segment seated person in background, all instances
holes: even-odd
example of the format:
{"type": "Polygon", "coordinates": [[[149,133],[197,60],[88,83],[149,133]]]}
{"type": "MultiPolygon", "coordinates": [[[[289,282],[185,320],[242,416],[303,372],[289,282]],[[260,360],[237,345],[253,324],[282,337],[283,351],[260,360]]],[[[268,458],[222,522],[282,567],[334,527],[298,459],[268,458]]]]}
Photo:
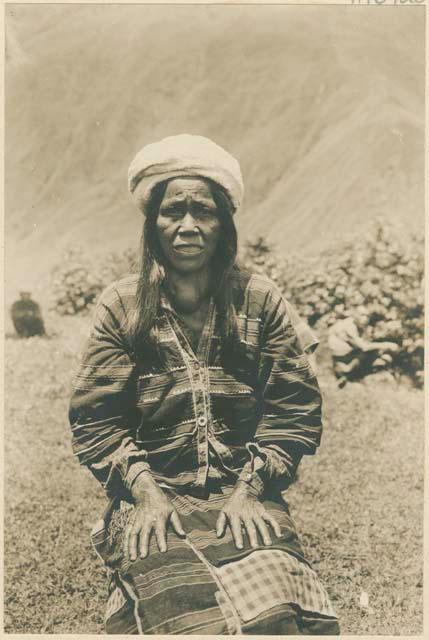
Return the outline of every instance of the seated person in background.
{"type": "Polygon", "coordinates": [[[351,316],[337,320],[329,329],[328,344],[331,349],[335,374],[339,381],[339,387],[345,386],[347,379],[363,377],[376,370],[382,369],[392,362],[392,357],[389,352],[397,352],[398,344],[390,342],[370,342],[359,336],[359,331],[355,321],[351,316]]]}
{"type": "Polygon", "coordinates": [[[40,307],[35,301],[31,299],[31,293],[26,289],[21,291],[20,292],[20,299],[14,302],[11,308],[11,315],[14,327],[19,337],[29,337],[39,335],[45,335],[45,330],[40,307]]]}

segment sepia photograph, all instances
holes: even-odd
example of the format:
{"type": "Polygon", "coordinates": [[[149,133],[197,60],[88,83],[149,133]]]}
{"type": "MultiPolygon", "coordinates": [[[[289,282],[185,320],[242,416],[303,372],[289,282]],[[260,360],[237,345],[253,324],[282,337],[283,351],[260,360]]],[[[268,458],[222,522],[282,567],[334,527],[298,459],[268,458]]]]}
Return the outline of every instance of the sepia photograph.
{"type": "Polygon", "coordinates": [[[423,636],[424,480],[425,6],[418,2],[351,0],[342,4],[213,4],[5,3],[4,117],[5,261],[4,306],[4,634],[423,636]]]}

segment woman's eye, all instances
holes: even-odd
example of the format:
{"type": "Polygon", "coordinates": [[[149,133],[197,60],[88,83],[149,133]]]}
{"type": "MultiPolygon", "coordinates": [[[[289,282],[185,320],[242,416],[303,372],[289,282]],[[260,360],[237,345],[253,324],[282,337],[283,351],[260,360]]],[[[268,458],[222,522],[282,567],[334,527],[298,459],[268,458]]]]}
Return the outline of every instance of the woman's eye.
{"type": "Polygon", "coordinates": [[[211,209],[208,207],[200,207],[197,212],[197,215],[204,216],[202,217],[213,215],[215,215],[215,211],[211,209]]]}
{"type": "Polygon", "coordinates": [[[178,209],[171,207],[166,209],[165,209],[162,211],[163,215],[170,217],[178,217],[182,215],[181,213],[178,209]]]}

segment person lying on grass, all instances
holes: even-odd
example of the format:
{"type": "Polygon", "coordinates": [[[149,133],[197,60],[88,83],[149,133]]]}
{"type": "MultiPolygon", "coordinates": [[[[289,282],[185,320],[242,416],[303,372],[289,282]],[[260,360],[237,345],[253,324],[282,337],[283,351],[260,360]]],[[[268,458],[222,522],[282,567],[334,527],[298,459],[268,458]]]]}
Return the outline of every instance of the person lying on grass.
{"type": "Polygon", "coordinates": [[[147,146],[134,158],[129,170],[129,189],[144,218],[140,273],[122,278],[107,288],[98,302],[92,331],[82,358],[71,400],[70,417],[75,455],[103,485],[110,501],[103,517],[95,526],[91,538],[110,575],[105,632],[129,634],[339,634],[338,622],[327,593],[305,557],[283,494],[293,480],[302,455],[315,454],[322,432],[320,390],[288,311],[288,304],[271,280],[239,269],[236,263],[237,235],[233,217],[242,202],[243,186],[239,164],[229,153],[207,138],[182,134],[147,146]]]}
{"type": "Polygon", "coordinates": [[[341,388],[346,384],[348,379],[357,379],[376,371],[386,368],[392,361],[392,354],[400,348],[396,343],[390,342],[368,341],[360,336],[358,327],[352,316],[339,319],[329,328],[328,342],[332,355],[334,372],[338,380],[338,384],[341,388]]]}

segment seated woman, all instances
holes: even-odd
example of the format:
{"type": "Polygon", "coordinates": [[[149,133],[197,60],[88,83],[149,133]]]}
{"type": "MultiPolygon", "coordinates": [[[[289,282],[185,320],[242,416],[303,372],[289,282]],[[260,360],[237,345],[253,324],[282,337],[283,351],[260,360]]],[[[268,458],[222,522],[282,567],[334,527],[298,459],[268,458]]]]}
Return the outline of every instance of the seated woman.
{"type": "Polygon", "coordinates": [[[178,135],[143,148],[129,168],[129,190],[145,218],[142,238],[140,274],[123,278],[106,289],[99,300],[94,325],[77,375],[70,410],[74,449],[80,463],[87,466],[104,487],[110,500],[104,515],[92,532],[93,544],[111,576],[106,618],[106,633],[143,634],[338,634],[338,623],[327,594],[306,559],[282,493],[293,480],[302,455],[315,453],[321,438],[321,400],[318,386],[289,316],[287,303],[271,280],[241,271],[236,265],[237,236],[232,217],[244,196],[241,174],[237,160],[211,141],[200,136],[178,135]]]}

